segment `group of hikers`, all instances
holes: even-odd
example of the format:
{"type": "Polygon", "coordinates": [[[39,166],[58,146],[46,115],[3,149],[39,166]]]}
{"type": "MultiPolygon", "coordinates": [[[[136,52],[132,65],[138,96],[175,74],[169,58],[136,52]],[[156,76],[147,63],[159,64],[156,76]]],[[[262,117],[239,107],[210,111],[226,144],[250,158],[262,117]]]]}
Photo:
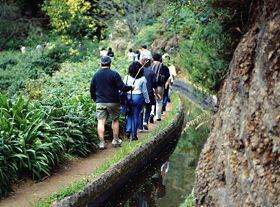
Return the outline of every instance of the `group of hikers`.
{"type": "MultiPolygon", "coordinates": [[[[147,49],[146,45],[142,45],[139,51],[140,53],[138,62],[133,60],[129,66],[127,75],[122,79],[118,72],[111,69],[112,61],[111,57],[104,53],[101,55],[100,62],[101,68],[93,76],[90,85],[90,92],[92,100],[96,103],[96,114],[98,122],[97,130],[100,142],[99,145],[99,149],[105,149],[106,147],[104,137],[106,120],[110,117],[112,120],[112,128],[113,134],[112,147],[121,147],[122,141],[119,137],[119,118],[121,111],[125,114],[126,120],[126,137],[130,140],[138,140],[137,134],[137,130],[149,130],[149,123],[154,123],[154,116],[157,121],[161,121],[161,115],[166,109],[167,102],[170,101],[170,97],[173,80],[172,72],[163,62],[162,55],[158,53],[153,54],[147,49]],[[121,105],[122,110],[119,109],[121,105]]],[[[167,59],[169,55],[165,55],[167,59]]]]}

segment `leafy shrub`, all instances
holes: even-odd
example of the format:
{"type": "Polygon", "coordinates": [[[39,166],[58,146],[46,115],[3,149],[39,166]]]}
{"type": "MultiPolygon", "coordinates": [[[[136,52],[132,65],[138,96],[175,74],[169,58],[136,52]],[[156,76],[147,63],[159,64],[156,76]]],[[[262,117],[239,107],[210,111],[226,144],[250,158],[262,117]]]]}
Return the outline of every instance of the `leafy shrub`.
{"type": "Polygon", "coordinates": [[[139,47],[144,44],[148,45],[152,45],[153,42],[158,34],[160,26],[160,24],[156,23],[155,24],[148,26],[144,27],[138,34],[135,40],[134,46],[135,45],[139,47]]]}
{"type": "Polygon", "coordinates": [[[49,120],[46,112],[41,109],[32,108],[29,101],[25,101],[21,96],[13,102],[6,97],[0,94],[0,140],[0,180],[1,186],[0,197],[6,195],[11,188],[11,185],[16,179],[17,174],[21,171],[27,171],[35,179],[40,179],[43,174],[49,175],[51,170],[59,161],[64,150],[64,146],[61,138],[57,132],[53,121],[49,120]]]}
{"type": "Polygon", "coordinates": [[[204,26],[198,26],[195,31],[191,34],[190,38],[181,42],[180,45],[179,54],[182,56],[179,59],[180,64],[185,68],[188,73],[190,80],[212,92],[216,92],[219,88],[222,80],[225,76],[227,72],[227,63],[223,55],[223,49],[222,49],[229,40],[229,37],[223,33],[221,25],[217,21],[213,21],[204,26]]]}

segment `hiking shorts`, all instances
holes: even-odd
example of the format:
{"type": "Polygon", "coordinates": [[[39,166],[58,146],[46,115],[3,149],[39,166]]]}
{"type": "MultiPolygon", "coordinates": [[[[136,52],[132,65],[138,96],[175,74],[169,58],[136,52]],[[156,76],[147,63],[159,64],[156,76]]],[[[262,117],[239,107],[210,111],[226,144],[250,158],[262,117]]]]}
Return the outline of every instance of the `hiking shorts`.
{"type": "Polygon", "coordinates": [[[109,117],[113,120],[115,120],[119,118],[120,114],[120,103],[97,103],[96,105],[96,109],[97,119],[100,120],[107,119],[109,117]]]}

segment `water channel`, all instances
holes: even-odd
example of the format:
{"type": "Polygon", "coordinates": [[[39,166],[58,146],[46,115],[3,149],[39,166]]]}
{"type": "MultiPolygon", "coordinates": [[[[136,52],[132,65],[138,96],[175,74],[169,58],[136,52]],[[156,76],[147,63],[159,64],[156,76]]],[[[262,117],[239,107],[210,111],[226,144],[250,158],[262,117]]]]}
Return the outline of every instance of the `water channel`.
{"type": "MultiPolygon", "coordinates": [[[[176,140],[167,147],[165,151],[155,158],[153,163],[152,163],[136,175],[117,191],[119,193],[114,193],[111,198],[98,206],[107,207],[178,207],[191,192],[194,184],[195,168],[198,157],[198,149],[194,149],[194,151],[184,148],[185,139],[189,136],[185,133],[177,140],[176,140]]],[[[89,204],[89,207],[97,206],[93,204],[89,204]]]]}

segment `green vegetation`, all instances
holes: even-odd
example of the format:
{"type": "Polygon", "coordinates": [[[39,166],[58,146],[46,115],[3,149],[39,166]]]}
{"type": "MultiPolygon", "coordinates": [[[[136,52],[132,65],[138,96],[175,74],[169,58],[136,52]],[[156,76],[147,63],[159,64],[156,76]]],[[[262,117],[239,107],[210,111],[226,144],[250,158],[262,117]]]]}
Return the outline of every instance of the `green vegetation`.
{"type": "Polygon", "coordinates": [[[167,45],[167,48],[176,58],[177,63],[186,73],[188,80],[201,87],[211,93],[216,93],[221,86],[221,82],[225,77],[227,73],[229,61],[229,57],[231,54],[232,42],[230,36],[222,29],[221,21],[227,18],[227,14],[226,11],[219,11],[211,7],[209,1],[200,1],[200,3],[192,2],[174,4],[168,8],[162,18],[167,22],[165,25],[165,30],[163,34],[163,38],[169,35],[172,35],[178,39],[178,45],[167,45]]]}
{"type": "Polygon", "coordinates": [[[181,203],[179,207],[195,207],[195,203],[193,194],[189,194],[188,196],[183,203],[181,203]]]}
{"type": "Polygon", "coordinates": [[[39,207],[47,207],[51,205],[54,201],[60,200],[76,192],[78,192],[82,190],[87,183],[88,183],[89,179],[93,179],[100,175],[115,164],[127,156],[128,153],[131,153],[142,145],[158,133],[172,121],[179,109],[179,99],[178,95],[174,94],[172,95],[173,105],[173,106],[171,110],[166,117],[159,125],[155,130],[148,133],[142,138],[140,140],[132,142],[124,142],[122,147],[117,150],[113,157],[112,157],[103,163],[102,164],[93,174],[91,178],[86,177],[78,181],[72,183],[71,185],[62,187],[60,191],[53,194],[48,198],[46,199],[41,200],[35,203],[34,206],[39,207]]]}
{"type": "Polygon", "coordinates": [[[179,152],[181,151],[186,152],[190,155],[189,156],[194,158],[196,163],[199,156],[201,150],[205,142],[208,137],[210,130],[211,114],[208,112],[203,110],[196,106],[193,102],[186,98],[182,98],[184,105],[186,115],[186,119],[187,123],[183,131],[183,135],[180,140],[180,141],[177,146],[176,150],[179,152]]]}

